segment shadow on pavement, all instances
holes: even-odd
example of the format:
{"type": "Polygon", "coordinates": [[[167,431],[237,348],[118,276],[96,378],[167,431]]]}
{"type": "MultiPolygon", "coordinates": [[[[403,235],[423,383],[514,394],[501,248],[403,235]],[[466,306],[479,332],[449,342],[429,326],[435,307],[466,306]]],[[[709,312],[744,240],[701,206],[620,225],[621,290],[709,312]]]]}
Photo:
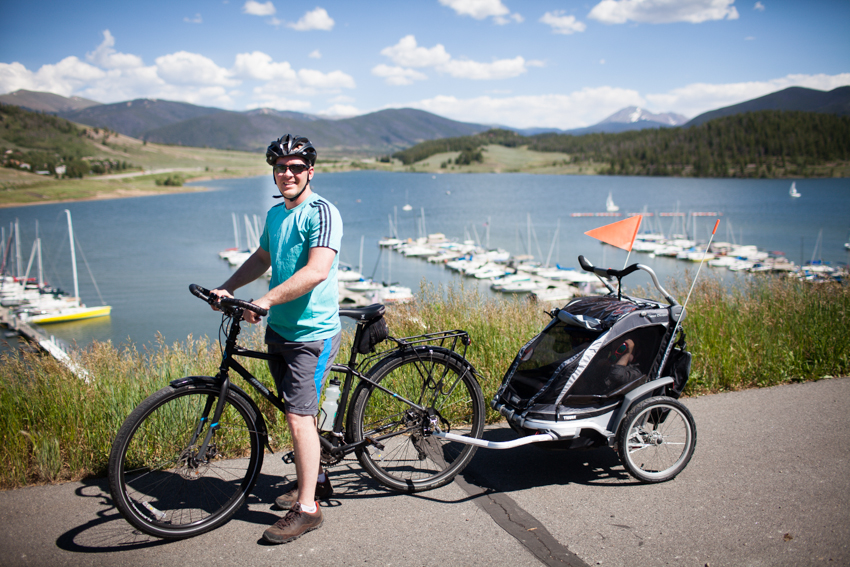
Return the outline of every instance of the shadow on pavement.
{"type": "MultiPolygon", "coordinates": [[[[480,448],[469,465],[460,475],[467,481],[490,492],[501,492],[508,493],[543,486],[576,484],[600,486],[630,486],[639,483],[630,476],[622,465],[616,452],[610,447],[567,450],[547,449],[544,443],[503,450],[480,448]]],[[[504,441],[516,439],[518,435],[508,428],[494,428],[485,431],[484,438],[490,441],[504,441]]]]}

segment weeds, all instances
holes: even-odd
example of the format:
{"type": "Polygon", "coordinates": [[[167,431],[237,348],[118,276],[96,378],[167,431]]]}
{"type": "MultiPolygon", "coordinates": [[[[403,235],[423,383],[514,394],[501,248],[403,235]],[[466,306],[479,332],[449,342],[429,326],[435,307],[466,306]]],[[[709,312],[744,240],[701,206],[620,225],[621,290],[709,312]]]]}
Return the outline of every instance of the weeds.
{"type": "MultiPolygon", "coordinates": [[[[140,353],[133,345],[117,347],[110,343],[95,343],[74,355],[92,378],[86,384],[52,358],[24,352],[0,358],[0,459],[6,465],[0,473],[0,487],[7,488],[105,474],[112,439],[127,415],[147,396],[185,375],[215,375],[219,364],[220,348],[216,341],[189,336],[185,341],[168,345],[160,338],[155,346],[140,353]]],[[[850,370],[850,288],[836,284],[813,285],[789,279],[749,278],[728,289],[710,278],[700,281],[693,292],[684,324],[694,361],[686,396],[847,375],[850,370]]],[[[486,403],[492,398],[518,349],[538,332],[549,319],[538,304],[516,299],[485,299],[462,287],[444,288],[423,285],[414,304],[389,308],[387,316],[392,336],[401,337],[442,330],[461,329],[468,331],[473,341],[465,355],[479,372],[486,403]]],[[[275,452],[291,445],[283,416],[265,400],[255,397],[265,417],[275,452]]],[[[263,382],[274,389],[265,361],[245,359],[242,363],[263,382]]],[[[244,347],[262,349],[262,330],[256,327],[243,335],[244,347]]],[[[667,285],[673,296],[684,299],[691,282],[679,281],[667,285]]],[[[348,361],[350,336],[345,336],[337,361],[348,361]]],[[[489,420],[498,418],[490,411],[489,420]]]]}

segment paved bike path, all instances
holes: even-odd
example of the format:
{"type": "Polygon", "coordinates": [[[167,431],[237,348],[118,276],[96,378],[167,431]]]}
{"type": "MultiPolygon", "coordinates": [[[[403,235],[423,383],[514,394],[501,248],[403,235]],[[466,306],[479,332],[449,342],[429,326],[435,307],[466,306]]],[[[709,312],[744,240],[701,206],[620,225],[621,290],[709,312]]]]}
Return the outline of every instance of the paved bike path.
{"type": "MultiPolygon", "coordinates": [[[[698,435],[696,452],[689,466],[673,482],[640,486],[628,476],[612,450],[552,452],[529,446],[504,451],[480,450],[458,481],[440,489],[413,496],[384,491],[350,459],[332,470],[336,494],[324,507],[325,526],[287,545],[271,546],[260,542],[261,532],[279,516],[270,503],[295,471],[276,456],[267,454],[262,475],[248,504],[225,526],[196,538],[168,543],[135,532],[112,507],[104,479],[0,492],[0,565],[184,566],[301,564],[324,565],[510,565],[697,566],[850,565],[850,377],[811,383],[685,399],[695,417],[698,435]]],[[[513,439],[513,432],[496,426],[485,433],[491,439],[513,439]]]]}

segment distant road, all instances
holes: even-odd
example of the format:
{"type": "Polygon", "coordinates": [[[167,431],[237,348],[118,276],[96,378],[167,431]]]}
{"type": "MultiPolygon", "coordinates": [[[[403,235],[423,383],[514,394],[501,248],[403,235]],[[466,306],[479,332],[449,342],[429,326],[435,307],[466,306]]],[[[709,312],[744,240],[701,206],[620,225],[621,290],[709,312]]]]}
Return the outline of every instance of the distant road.
{"type": "Polygon", "coordinates": [[[86,179],[99,180],[120,179],[125,178],[129,178],[147,175],[176,172],[198,172],[205,171],[201,168],[167,168],[161,169],[146,170],[138,172],[134,172],[118,174],[113,174],[89,177],[86,179]]]}

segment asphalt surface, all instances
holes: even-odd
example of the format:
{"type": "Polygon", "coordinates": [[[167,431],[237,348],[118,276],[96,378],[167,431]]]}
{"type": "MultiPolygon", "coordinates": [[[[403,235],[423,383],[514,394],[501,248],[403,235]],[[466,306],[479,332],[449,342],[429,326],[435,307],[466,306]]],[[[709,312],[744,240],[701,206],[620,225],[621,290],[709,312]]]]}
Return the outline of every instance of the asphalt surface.
{"type": "MultiPolygon", "coordinates": [[[[850,565],[850,377],[682,400],[695,416],[698,434],[696,451],[690,465],[672,482],[642,486],[630,478],[611,449],[555,452],[529,446],[504,451],[480,449],[470,465],[452,485],[418,495],[401,495],[383,490],[351,459],[331,470],[336,495],[323,506],[325,526],[285,545],[265,545],[260,538],[263,530],[280,516],[271,503],[295,471],[274,455],[267,455],[261,477],[248,504],[231,521],[215,531],[189,540],[165,542],[135,532],[112,507],[104,479],[0,492],[0,565],[250,566],[292,564],[453,566],[457,565],[750,566],[850,565]]],[[[513,439],[511,431],[496,427],[486,432],[491,439],[513,439]]]]}

